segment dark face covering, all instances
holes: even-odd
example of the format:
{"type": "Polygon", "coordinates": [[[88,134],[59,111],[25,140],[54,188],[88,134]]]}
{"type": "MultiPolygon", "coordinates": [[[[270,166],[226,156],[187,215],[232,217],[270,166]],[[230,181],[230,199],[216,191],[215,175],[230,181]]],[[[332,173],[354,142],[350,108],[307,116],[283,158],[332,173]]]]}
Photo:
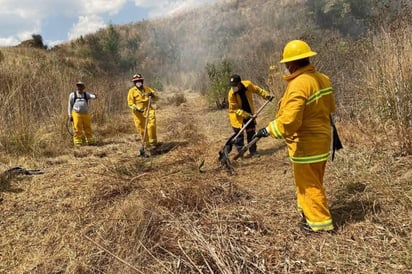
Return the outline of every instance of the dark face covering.
{"type": "Polygon", "coordinates": [[[292,73],[295,72],[298,68],[298,67],[295,62],[291,61],[293,62],[289,62],[285,64],[287,69],[288,70],[290,74],[294,74],[292,73]]]}
{"type": "Polygon", "coordinates": [[[310,62],[309,63],[309,58],[304,58],[306,59],[302,59],[285,63],[286,67],[290,73],[291,74],[293,73],[300,68],[303,67],[307,66],[310,62]]]}

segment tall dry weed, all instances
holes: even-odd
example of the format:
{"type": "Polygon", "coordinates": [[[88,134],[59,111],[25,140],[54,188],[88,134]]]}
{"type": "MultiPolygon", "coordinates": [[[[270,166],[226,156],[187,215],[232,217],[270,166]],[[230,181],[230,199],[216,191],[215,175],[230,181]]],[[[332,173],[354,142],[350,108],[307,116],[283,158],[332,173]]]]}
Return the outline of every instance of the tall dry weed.
{"type": "Polygon", "coordinates": [[[71,137],[67,130],[67,117],[68,99],[70,92],[75,91],[75,83],[79,80],[86,82],[86,90],[98,95],[98,100],[90,100],[90,110],[92,117],[92,128],[97,131],[102,125],[113,122],[113,114],[121,112],[127,109],[126,99],[129,82],[109,77],[103,79],[94,75],[94,70],[90,70],[88,61],[80,57],[66,57],[56,52],[21,47],[2,50],[3,59],[0,63],[0,79],[3,84],[0,88],[0,106],[3,114],[0,118],[0,138],[2,147],[5,147],[8,153],[17,154],[53,155],[59,154],[65,148],[69,148],[71,144],[71,137]]]}
{"type": "Polygon", "coordinates": [[[391,142],[396,149],[401,153],[412,154],[412,79],[411,72],[412,60],[411,56],[412,50],[412,28],[407,25],[403,28],[393,32],[389,32],[383,31],[370,39],[365,46],[361,49],[366,58],[360,62],[360,68],[363,73],[358,90],[359,94],[358,97],[362,99],[359,111],[363,111],[364,122],[374,127],[380,135],[386,136],[386,141],[391,142]]]}

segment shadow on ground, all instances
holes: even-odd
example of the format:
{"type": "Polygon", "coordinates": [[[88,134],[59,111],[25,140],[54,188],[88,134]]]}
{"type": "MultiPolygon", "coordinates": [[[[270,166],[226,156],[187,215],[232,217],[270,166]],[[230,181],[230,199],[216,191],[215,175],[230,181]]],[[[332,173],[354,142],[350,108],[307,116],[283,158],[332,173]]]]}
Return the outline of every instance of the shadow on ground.
{"type": "Polygon", "coordinates": [[[160,142],[156,148],[151,151],[151,155],[160,155],[165,154],[171,151],[180,146],[185,146],[189,143],[186,141],[181,141],[183,142],[176,141],[172,141],[170,142],[160,142]]]}
{"type": "Polygon", "coordinates": [[[335,195],[331,202],[331,213],[333,217],[334,221],[338,227],[347,224],[360,222],[365,220],[365,216],[372,212],[375,214],[381,211],[381,206],[374,201],[372,201],[362,198],[360,194],[364,192],[366,188],[366,185],[358,182],[359,183],[352,183],[345,186],[342,190],[338,190],[335,195]]]}

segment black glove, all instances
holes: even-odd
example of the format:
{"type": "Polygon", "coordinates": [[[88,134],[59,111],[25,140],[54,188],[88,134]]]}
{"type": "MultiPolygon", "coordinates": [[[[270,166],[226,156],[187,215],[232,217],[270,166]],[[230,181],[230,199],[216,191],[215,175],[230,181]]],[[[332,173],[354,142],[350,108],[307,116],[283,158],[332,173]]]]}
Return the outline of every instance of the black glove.
{"type": "Polygon", "coordinates": [[[150,92],[146,95],[149,97],[153,97],[153,93],[151,92],[150,92]]]}
{"type": "Polygon", "coordinates": [[[274,98],[274,96],[268,95],[267,97],[266,95],[266,100],[270,101],[271,102],[274,98]]]}
{"type": "Polygon", "coordinates": [[[73,117],[71,115],[69,118],[70,123],[71,122],[73,122],[73,117]]]}
{"type": "Polygon", "coordinates": [[[258,130],[253,137],[253,138],[258,137],[256,138],[268,137],[269,135],[269,133],[266,128],[262,128],[258,130]]]}

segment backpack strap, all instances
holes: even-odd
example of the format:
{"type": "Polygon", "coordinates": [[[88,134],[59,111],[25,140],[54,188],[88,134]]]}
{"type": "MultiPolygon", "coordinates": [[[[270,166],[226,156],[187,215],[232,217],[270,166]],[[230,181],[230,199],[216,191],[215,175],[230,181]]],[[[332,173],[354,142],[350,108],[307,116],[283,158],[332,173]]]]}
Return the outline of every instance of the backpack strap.
{"type": "MultiPolygon", "coordinates": [[[[74,99],[73,104],[75,103],[77,99],[79,99],[83,98],[83,97],[78,97],[77,92],[78,91],[74,91],[74,99]]],[[[87,105],[88,103],[87,92],[84,92],[84,97],[84,98],[86,102],[87,105]]]]}

